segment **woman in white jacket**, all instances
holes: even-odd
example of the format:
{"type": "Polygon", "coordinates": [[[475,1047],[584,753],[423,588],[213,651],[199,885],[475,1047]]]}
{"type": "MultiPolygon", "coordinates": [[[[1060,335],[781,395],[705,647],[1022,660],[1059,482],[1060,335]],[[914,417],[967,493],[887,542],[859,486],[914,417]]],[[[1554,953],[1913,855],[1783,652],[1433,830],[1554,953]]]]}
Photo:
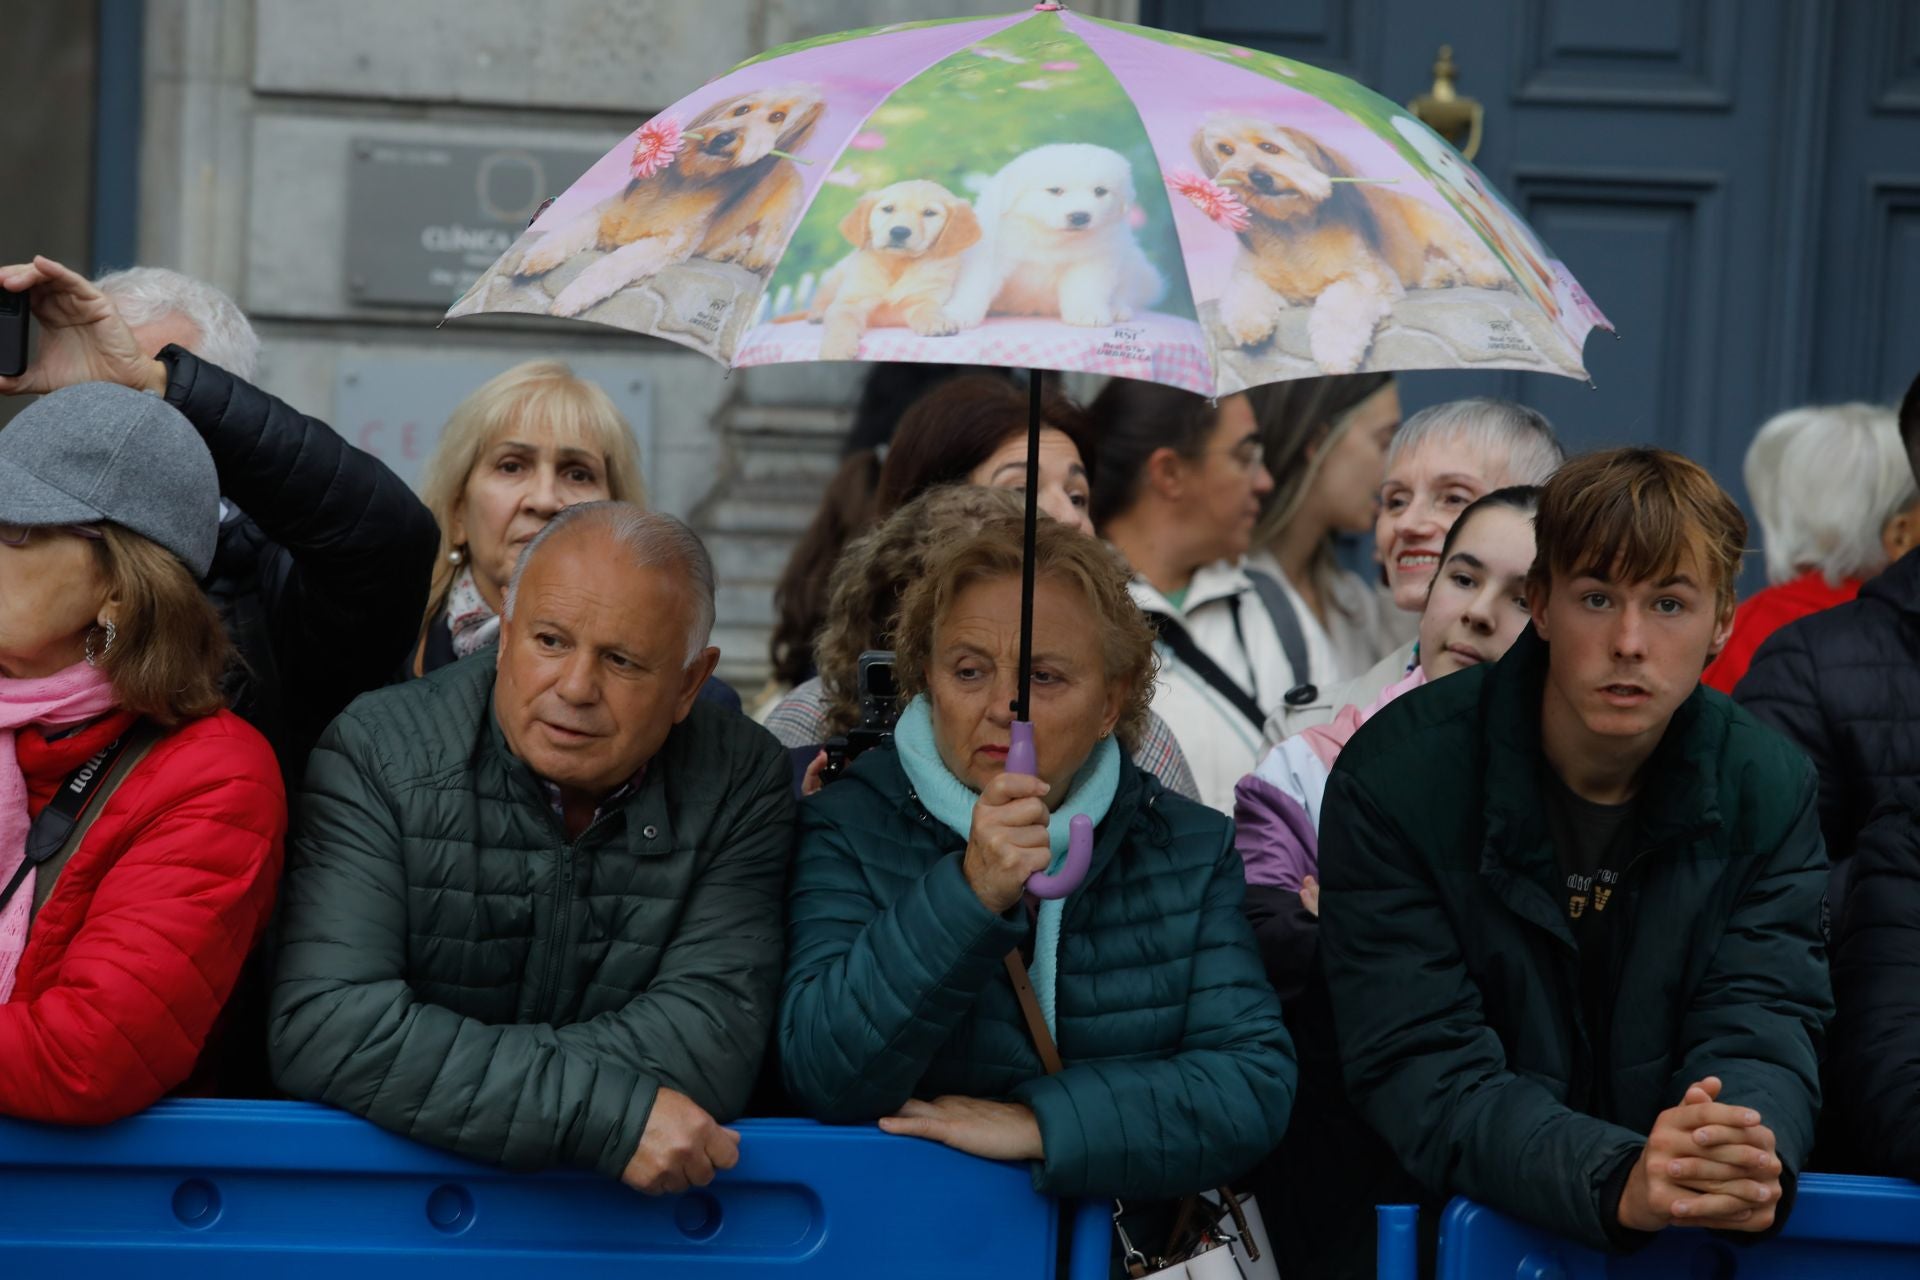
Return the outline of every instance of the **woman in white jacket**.
{"type": "Polygon", "coordinates": [[[1203,803],[1231,814],[1235,783],[1257,762],[1262,725],[1295,681],[1281,638],[1244,564],[1262,502],[1274,485],[1263,461],[1257,425],[1246,395],[1228,396],[1214,405],[1204,397],[1154,384],[1114,379],[1093,403],[1097,462],[1091,511],[1096,527],[1133,569],[1132,594],[1158,631],[1159,677],[1151,709],[1173,729],[1195,777],[1203,803]]]}

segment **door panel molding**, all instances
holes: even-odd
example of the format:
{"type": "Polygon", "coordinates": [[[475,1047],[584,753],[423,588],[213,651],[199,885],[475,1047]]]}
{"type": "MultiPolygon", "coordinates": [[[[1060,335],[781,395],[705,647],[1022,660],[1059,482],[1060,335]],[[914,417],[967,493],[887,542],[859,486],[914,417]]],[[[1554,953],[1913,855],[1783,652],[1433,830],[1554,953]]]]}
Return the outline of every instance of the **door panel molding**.
{"type": "Polygon", "coordinates": [[[1870,102],[1871,110],[1888,113],[1920,113],[1920,7],[1907,0],[1870,0],[1874,7],[1872,23],[1880,35],[1876,42],[1878,56],[1870,102]]]}
{"type": "Polygon", "coordinates": [[[1735,0],[1639,0],[1672,17],[1672,29],[1664,32],[1636,22],[1631,28],[1646,38],[1629,42],[1624,25],[1582,0],[1522,0],[1517,9],[1518,30],[1515,42],[1514,100],[1520,103],[1625,108],[1657,107],[1726,112],[1734,107],[1733,70],[1736,58],[1739,15],[1735,0]]]}
{"type": "Polygon", "coordinates": [[[1920,289],[1920,172],[1916,173],[1876,173],[1869,176],[1866,225],[1860,239],[1854,314],[1846,322],[1857,337],[1855,382],[1859,397],[1892,394],[1897,396],[1914,374],[1913,359],[1920,350],[1920,317],[1910,303],[1916,289],[1920,289]]]}
{"type": "MultiPolygon", "coordinates": [[[[1723,326],[1728,238],[1728,174],[1715,170],[1649,171],[1523,165],[1515,170],[1512,187],[1525,217],[1566,261],[1577,278],[1650,281],[1651,295],[1618,291],[1609,314],[1622,328],[1619,349],[1603,343],[1589,355],[1596,382],[1631,377],[1643,386],[1630,428],[1638,435],[1707,462],[1714,455],[1715,393],[1722,375],[1720,341],[1723,326]],[[1584,261],[1583,244],[1607,259],[1584,261]]],[[[1608,289],[1600,284],[1595,300],[1608,310],[1608,289]]]]}
{"type": "Polygon", "coordinates": [[[1278,5],[1265,0],[1141,0],[1141,20],[1145,24],[1286,56],[1375,86],[1380,68],[1380,7],[1384,0],[1316,0],[1278,5]]]}

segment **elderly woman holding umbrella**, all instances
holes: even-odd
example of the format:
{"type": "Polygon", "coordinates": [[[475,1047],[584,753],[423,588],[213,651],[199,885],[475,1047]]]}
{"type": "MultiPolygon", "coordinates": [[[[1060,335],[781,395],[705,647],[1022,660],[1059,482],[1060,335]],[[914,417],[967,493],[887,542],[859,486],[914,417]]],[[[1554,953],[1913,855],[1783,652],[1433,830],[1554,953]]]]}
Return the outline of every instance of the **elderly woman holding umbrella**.
{"type": "Polygon", "coordinates": [[[1058,1195],[1164,1198],[1214,1187],[1256,1163],[1284,1132],[1295,1085],[1294,1052],[1240,908],[1244,878],[1225,817],[1172,794],[1133,765],[1119,746],[1139,733],[1151,693],[1153,635],[1128,595],[1126,568],[1102,545],[1052,521],[1040,523],[1023,555],[1021,521],[1007,516],[936,554],[903,601],[895,639],[904,707],[892,746],[868,750],[839,782],[803,805],[777,1047],[787,1088],[809,1112],[835,1122],[870,1121],[988,1158],[1031,1161],[1037,1188],[1058,1195]],[[1030,718],[1038,751],[1030,776],[1008,766],[1021,651],[1022,566],[1033,572],[1030,718]],[[1093,826],[1092,865],[1077,893],[1033,905],[1028,877],[1059,863],[1079,819],[1093,826]]]}

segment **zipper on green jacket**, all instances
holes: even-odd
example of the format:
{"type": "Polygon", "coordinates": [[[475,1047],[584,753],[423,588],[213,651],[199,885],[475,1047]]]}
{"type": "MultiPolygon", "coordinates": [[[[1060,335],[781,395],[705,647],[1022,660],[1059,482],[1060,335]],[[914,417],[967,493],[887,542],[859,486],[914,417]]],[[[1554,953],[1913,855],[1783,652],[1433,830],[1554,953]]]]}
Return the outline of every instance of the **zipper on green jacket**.
{"type": "Polygon", "coordinates": [[[554,824],[563,838],[556,850],[559,874],[557,888],[549,896],[551,914],[548,935],[549,954],[534,1007],[534,1022],[549,1023],[553,1020],[561,967],[570,948],[573,903],[574,859],[581,842],[603,822],[603,814],[589,823],[575,840],[566,840],[557,819],[554,824]]]}

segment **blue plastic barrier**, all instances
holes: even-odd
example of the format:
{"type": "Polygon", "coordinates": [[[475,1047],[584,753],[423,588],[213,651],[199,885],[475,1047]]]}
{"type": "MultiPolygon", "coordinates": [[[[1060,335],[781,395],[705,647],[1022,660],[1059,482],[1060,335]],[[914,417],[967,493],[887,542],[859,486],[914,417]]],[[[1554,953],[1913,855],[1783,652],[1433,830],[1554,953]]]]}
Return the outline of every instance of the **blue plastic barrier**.
{"type": "MultiPolygon", "coordinates": [[[[1577,1246],[1468,1200],[1456,1198],[1445,1211],[1440,1227],[1438,1280],[1636,1280],[1678,1276],[1714,1280],[1909,1280],[1920,1275],[1920,1185],[1902,1180],[1809,1174],[1800,1178],[1797,1202],[1787,1223],[1776,1239],[1744,1245],[1696,1230],[1670,1228],[1646,1248],[1628,1256],[1611,1256],[1577,1246]]],[[[1383,1252],[1379,1280],[1417,1280],[1411,1259],[1395,1259],[1391,1270],[1383,1252]]]]}
{"type": "Polygon", "coordinates": [[[0,1120],[0,1272],[59,1280],[260,1277],[366,1280],[458,1273],[465,1280],[560,1273],[578,1279],[667,1275],[722,1280],[775,1273],[791,1280],[923,1277],[1038,1279],[1054,1277],[1061,1231],[1073,1233],[1072,1280],[1103,1280],[1107,1273],[1107,1209],[1092,1203],[1070,1213],[1033,1190],[1026,1168],[978,1160],[931,1143],[803,1121],[769,1120],[742,1122],[741,1163],[708,1188],[672,1197],[644,1197],[609,1179],[569,1170],[517,1176],[408,1142],[330,1108],[295,1103],[174,1101],[106,1129],[68,1130],[0,1120]]]}

